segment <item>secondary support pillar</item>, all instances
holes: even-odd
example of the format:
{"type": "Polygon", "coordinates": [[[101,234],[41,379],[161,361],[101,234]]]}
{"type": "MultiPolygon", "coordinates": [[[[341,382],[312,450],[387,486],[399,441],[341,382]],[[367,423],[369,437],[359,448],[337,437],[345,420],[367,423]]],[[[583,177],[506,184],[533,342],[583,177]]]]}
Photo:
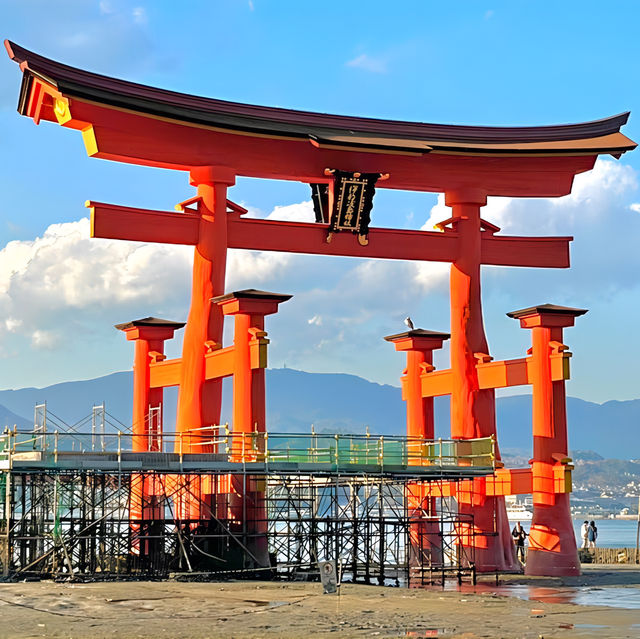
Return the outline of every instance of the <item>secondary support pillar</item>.
{"type": "Polygon", "coordinates": [[[580,567],[570,511],[569,494],[571,487],[567,432],[565,380],[568,376],[568,357],[567,348],[563,343],[563,329],[574,325],[575,318],[584,314],[586,310],[546,304],[508,313],[509,317],[520,320],[521,327],[532,329],[532,347],[533,387],[532,408],[533,442],[532,475],[534,509],[530,532],[528,553],[525,573],[529,575],[561,576],[580,575],[580,567]],[[552,381],[552,370],[555,366],[562,369],[562,379],[552,381]]]}
{"type": "MultiPolygon", "coordinates": [[[[210,303],[211,298],[221,295],[224,291],[227,244],[227,189],[235,183],[235,176],[231,170],[225,167],[202,167],[193,169],[190,174],[190,184],[197,186],[198,208],[200,215],[199,237],[194,254],[191,307],[189,313],[183,342],[182,369],[179,392],[176,430],[182,434],[192,429],[219,424],[222,396],[222,379],[205,380],[205,354],[209,345],[222,345],[223,319],[221,310],[210,303]]],[[[200,445],[192,452],[205,452],[200,445]]],[[[196,437],[189,437],[185,441],[189,444],[196,437]]]]}
{"type": "MultiPolygon", "coordinates": [[[[480,210],[486,203],[486,196],[481,190],[469,188],[445,192],[445,203],[453,209],[451,223],[459,237],[458,256],[451,266],[450,278],[451,312],[451,366],[453,382],[451,397],[451,436],[456,439],[469,439],[496,435],[495,406],[495,392],[490,389],[480,391],[476,367],[479,358],[485,359],[489,352],[483,324],[480,275],[481,261],[481,240],[483,231],[480,210]]],[[[461,494],[459,498],[459,511],[473,520],[472,534],[461,536],[460,542],[463,547],[472,545],[477,570],[481,572],[518,570],[519,566],[514,551],[503,497],[487,497],[483,494],[461,494]]]]}
{"type": "MultiPolygon", "coordinates": [[[[277,312],[279,304],[290,299],[292,295],[284,295],[251,289],[246,289],[213,298],[212,303],[218,306],[224,315],[234,316],[234,345],[232,431],[232,443],[230,461],[249,462],[260,460],[265,451],[266,413],[265,380],[267,335],[264,329],[264,317],[277,312]]],[[[229,507],[231,518],[241,523],[241,531],[246,546],[251,552],[253,561],[262,568],[269,565],[267,541],[267,518],[264,480],[253,476],[232,476],[229,494],[229,507]]]]}
{"type": "MultiPolygon", "coordinates": [[[[164,359],[164,341],[173,338],[175,331],[182,328],[185,324],[151,317],[116,325],[116,328],[124,332],[127,339],[134,342],[132,438],[132,452],[162,451],[162,440],[163,388],[150,388],[150,362],[164,359]],[[158,420],[153,422],[150,416],[150,408],[160,407],[158,420]]],[[[160,529],[163,525],[162,487],[155,475],[133,474],[131,480],[130,516],[132,533],[134,540],[133,546],[142,561],[154,555],[161,540],[160,529]]]]}
{"type": "MultiPolygon", "coordinates": [[[[442,348],[443,342],[449,338],[450,334],[420,329],[415,329],[407,332],[385,337],[385,340],[393,343],[396,350],[406,352],[407,358],[407,366],[401,380],[403,398],[406,402],[407,418],[407,430],[409,453],[409,465],[421,463],[419,457],[425,439],[433,440],[435,436],[434,417],[434,397],[423,398],[421,376],[433,370],[433,351],[442,348]]],[[[424,482],[413,482],[407,485],[407,492],[405,496],[410,520],[411,564],[417,566],[442,563],[442,543],[436,509],[435,499],[426,495],[424,482]]]]}
{"type": "Polygon", "coordinates": [[[177,322],[151,317],[116,325],[115,327],[125,333],[126,339],[135,343],[133,374],[132,452],[141,452],[160,449],[161,424],[157,424],[158,428],[152,428],[149,418],[150,407],[161,406],[163,401],[163,388],[150,388],[150,365],[152,360],[156,361],[164,359],[164,341],[173,338],[175,331],[184,327],[184,323],[177,322]]]}
{"type": "Polygon", "coordinates": [[[407,352],[407,365],[402,380],[402,388],[403,398],[407,403],[407,436],[425,439],[434,439],[434,402],[433,397],[422,397],[421,375],[433,370],[433,351],[442,348],[443,342],[451,336],[447,333],[443,333],[421,329],[415,329],[403,333],[385,337],[384,339],[394,344],[396,351],[407,352]]]}

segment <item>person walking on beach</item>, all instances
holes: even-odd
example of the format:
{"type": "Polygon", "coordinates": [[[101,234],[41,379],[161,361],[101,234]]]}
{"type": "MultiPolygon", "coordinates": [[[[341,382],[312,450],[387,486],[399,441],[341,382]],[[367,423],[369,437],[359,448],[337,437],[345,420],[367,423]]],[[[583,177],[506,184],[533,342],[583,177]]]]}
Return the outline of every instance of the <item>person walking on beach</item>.
{"type": "Polygon", "coordinates": [[[512,531],[512,536],[514,540],[516,547],[516,554],[519,558],[522,563],[525,563],[525,540],[528,535],[524,529],[518,521],[512,531]]]}
{"type": "Polygon", "coordinates": [[[582,549],[584,549],[588,548],[588,536],[589,524],[587,520],[585,520],[582,525],[581,528],[582,545],[582,549]]]}
{"type": "Polygon", "coordinates": [[[588,541],[588,549],[595,549],[596,545],[597,535],[597,528],[594,521],[591,521],[588,527],[588,531],[587,535],[588,541]]]}

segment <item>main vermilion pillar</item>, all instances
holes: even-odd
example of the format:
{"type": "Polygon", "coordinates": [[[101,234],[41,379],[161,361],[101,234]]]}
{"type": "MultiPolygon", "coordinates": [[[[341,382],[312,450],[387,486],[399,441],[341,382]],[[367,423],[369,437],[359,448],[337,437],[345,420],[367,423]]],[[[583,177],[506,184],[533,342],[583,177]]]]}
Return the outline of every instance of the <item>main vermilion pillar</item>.
{"type": "MultiPolygon", "coordinates": [[[[393,343],[397,351],[407,352],[407,366],[401,381],[403,398],[406,402],[409,465],[419,465],[422,461],[420,457],[425,440],[433,440],[435,436],[434,417],[434,397],[423,397],[421,376],[433,369],[433,351],[442,348],[443,341],[450,338],[450,334],[420,329],[415,329],[399,334],[385,337],[385,340],[393,343]]],[[[435,499],[426,495],[424,482],[412,482],[407,485],[406,497],[408,513],[410,520],[410,560],[413,565],[424,566],[430,563],[439,565],[442,561],[442,539],[437,518],[435,499]]]]}
{"type": "MultiPolygon", "coordinates": [[[[225,281],[227,244],[227,189],[235,183],[235,176],[230,169],[223,167],[201,167],[192,169],[190,179],[191,184],[197,186],[197,194],[200,199],[198,209],[200,215],[199,238],[195,248],[194,255],[191,304],[183,341],[182,368],[177,411],[177,432],[184,433],[195,428],[219,424],[222,395],[222,379],[205,380],[205,354],[207,350],[207,342],[221,345],[223,336],[223,316],[219,307],[210,303],[212,298],[223,294],[225,281]]],[[[184,440],[189,450],[189,442],[199,438],[194,435],[184,440]]],[[[193,452],[209,452],[198,445],[193,452]]]]}
{"type": "MultiPolygon", "coordinates": [[[[452,223],[459,237],[458,256],[451,266],[450,279],[451,311],[451,364],[452,376],[451,411],[451,436],[457,439],[469,439],[496,435],[495,406],[495,392],[491,390],[480,390],[476,367],[478,355],[487,355],[489,351],[483,324],[480,281],[482,232],[480,210],[486,203],[486,194],[480,190],[468,188],[445,192],[445,203],[452,208],[452,223]]],[[[462,493],[458,497],[459,513],[473,518],[473,534],[461,538],[461,545],[473,544],[477,571],[500,571],[519,570],[510,533],[504,498],[462,493]]],[[[483,482],[474,482],[475,486],[481,487],[483,482]]]]}
{"type": "Polygon", "coordinates": [[[508,313],[508,316],[520,320],[521,326],[532,330],[532,424],[533,428],[532,493],[534,507],[525,572],[529,575],[560,576],[580,575],[580,566],[571,516],[567,481],[568,445],[565,380],[568,376],[568,360],[563,342],[563,329],[574,325],[575,318],[584,314],[586,310],[546,304],[508,313]],[[559,374],[551,375],[554,366],[559,374]]]}

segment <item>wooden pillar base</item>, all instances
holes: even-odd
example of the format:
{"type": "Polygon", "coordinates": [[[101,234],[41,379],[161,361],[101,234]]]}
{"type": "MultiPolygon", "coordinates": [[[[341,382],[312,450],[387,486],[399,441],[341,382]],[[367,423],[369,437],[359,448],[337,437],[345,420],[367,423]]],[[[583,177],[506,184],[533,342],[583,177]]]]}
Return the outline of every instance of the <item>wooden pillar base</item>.
{"type": "Polygon", "coordinates": [[[569,494],[557,494],[555,505],[551,506],[534,505],[534,512],[529,537],[529,547],[524,574],[534,576],[577,576],[581,574],[580,564],[570,511],[569,494]]]}

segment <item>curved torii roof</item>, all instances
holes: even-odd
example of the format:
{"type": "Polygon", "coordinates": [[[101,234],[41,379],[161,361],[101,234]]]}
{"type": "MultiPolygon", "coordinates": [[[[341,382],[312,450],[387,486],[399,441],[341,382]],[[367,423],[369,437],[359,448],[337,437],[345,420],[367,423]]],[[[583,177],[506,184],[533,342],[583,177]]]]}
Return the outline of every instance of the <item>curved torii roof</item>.
{"type": "Polygon", "coordinates": [[[620,132],[630,113],[586,123],[535,127],[489,127],[430,124],[333,115],[236,103],[173,92],[100,75],[62,64],[5,41],[9,56],[21,66],[23,77],[18,110],[21,114],[82,130],[89,155],[121,161],[186,170],[197,166],[225,165],[238,175],[323,182],[325,167],[391,174],[384,187],[416,190],[437,191],[465,187],[481,188],[489,195],[560,195],[569,192],[574,174],[590,169],[599,153],[619,156],[637,145],[620,132]]]}

